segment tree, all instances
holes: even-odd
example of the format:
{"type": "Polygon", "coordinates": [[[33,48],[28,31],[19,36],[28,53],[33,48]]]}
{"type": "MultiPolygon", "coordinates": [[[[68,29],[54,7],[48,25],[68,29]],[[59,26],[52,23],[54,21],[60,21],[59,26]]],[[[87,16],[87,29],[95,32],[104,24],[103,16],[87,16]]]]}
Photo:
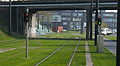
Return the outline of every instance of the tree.
{"type": "MultiPolygon", "coordinates": [[[[38,11],[37,14],[38,26],[39,29],[39,24],[43,25],[42,26],[42,29],[44,24],[46,21],[47,23],[48,24],[52,24],[50,23],[51,17],[53,12],[51,11],[38,11]]],[[[47,25],[45,26],[48,28],[49,28],[47,25]]]]}

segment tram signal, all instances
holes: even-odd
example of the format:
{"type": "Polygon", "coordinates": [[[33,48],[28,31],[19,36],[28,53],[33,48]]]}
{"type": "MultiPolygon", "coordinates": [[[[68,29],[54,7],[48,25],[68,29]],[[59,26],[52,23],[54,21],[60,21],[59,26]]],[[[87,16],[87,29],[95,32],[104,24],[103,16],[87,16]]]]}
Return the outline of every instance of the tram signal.
{"type": "Polygon", "coordinates": [[[97,23],[100,27],[102,23],[102,20],[100,16],[98,19],[98,23],[97,23]]]}
{"type": "Polygon", "coordinates": [[[29,22],[29,14],[28,13],[24,13],[24,22],[29,22]]]}

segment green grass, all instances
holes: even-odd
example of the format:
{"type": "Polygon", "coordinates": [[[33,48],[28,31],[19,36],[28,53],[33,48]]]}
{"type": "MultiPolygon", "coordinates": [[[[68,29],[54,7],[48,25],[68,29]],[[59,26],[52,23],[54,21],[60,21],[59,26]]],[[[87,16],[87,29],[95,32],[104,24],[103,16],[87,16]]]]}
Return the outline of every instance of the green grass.
{"type": "MultiPolygon", "coordinates": [[[[7,35],[2,32],[0,32],[0,38],[1,36],[0,40],[1,39],[0,41],[4,41],[5,42],[0,42],[0,48],[17,48],[14,50],[9,51],[2,53],[0,53],[0,66],[33,66],[39,62],[47,56],[58,48],[65,44],[65,43],[69,41],[67,40],[43,40],[41,39],[29,40],[29,57],[27,58],[25,58],[25,39],[20,39],[14,38],[7,35]],[[5,41],[7,40],[16,40],[14,41],[5,41]],[[9,38],[6,38],[7,37],[9,38]]],[[[71,57],[74,50],[73,50],[76,46],[78,42],[77,40],[71,40],[67,45],[58,51],[46,60],[41,64],[39,65],[42,66],[66,66],[70,60],[71,57]]],[[[115,56],[110,53],[110,52],[105,49],[105,53],[91,53],[94,64],[94,66],[107,66],[107,63],[110,66],[114,66],[116,61],[115,60],[115,56]]],[[[72,62],[71,65],[72,66],[86,66],[85,53],[85,49],[84,47],[85,41],[80,40],[80,43],[78,47],[77,52],[76,52],[72,62]]],[[[62,37],[74,37],[69,33],[75,33],[73,32],[66,32],[64,33],[60,33],[62,37]]],[[[90,46],[89,46],[91,50],[91,52],[95,52],[96,50],[95,46],[93,46],[93,41],[88,41],[90,44],[90,46]]],[[[56,35],[59,35],[57,32],[56,35]]],[[[17,37],[19,38],[19,36],[17,37]]]]}
{"type": "Polygon", "coordinates": [[[71,64],[71,66],[79,66],[77,65],[82,66],[86,66],[85,54],[84,41],[80,41],[80,43],[76,52],[73,60],[71,64]]]}
{"type": "Polygon", "coordinates": [[[77,38],[81,37],[84,38],[85,36],[85,34],[81,35],[79,31],[65,31],[67,32],[59,33],[52,33],[45,35],[39,37],[43,37],[54,38],[73,38],[77,37],[77,38]],[[75,33],[80,34],[78,35],[72,35],[75,33]]]}
{"type": "Polygon", "coordinates": [[[9,36],[0,30],[0,41],[11,40],[15,40],[15,38],[9,36]]]}
{"type": "Polygon", "coordinates": [[[106,38],[112,40],[117,40],[117,37],[115,36],[103,36],[106,38]]]}
{"type": "Polygon", "coordinates": [[[88,43],[90,44],[89,45],[91,54],[92,60],[94,64],[94,66],[116,66],[116,57],[106,49],[104,49],[104,53],[96,53],[96,48],[97,47],[93,46],[93,41],[92,41],[88,43]]]}
{"type": "MultiPolygon", "coordinates": [[[[18,43],[12,43],[8,44],[10,49],[10,45],[12,49],[14,46],[16,49],[17,47],[17,49],[2,53],[0,53],[0,59],[4,59],[2,60],[0,60],[0,66],[10,66],[8,65],[15,66],[32,66],[39,62],[44,58],[50,54],[50,53],[54,51],[58,48],[65,44],[68,41],[66,40],[29,40],[29,56],[27,60],[25,57],[25,42],[22,42],[25,40],[21,40],[23,41],[19,41],[18,43]]],[[[44,66],[66,66],[68,63],[72,55],[73,51],[73,50],[76,46],[78,42],[79,41],[73,40],[69,42],[68,45],[59,50],[59,51],[49,58],[44,62],[40,65],[41,66],[41,65],[44,66]]],[[[78,65],[84,66],[85,64],[85,60],[84,53],[77,53],[76,52],[75,57],[73,60],[73,61],[72,65],[74,66],[74,64],[76,65],[80,64],[78,65]],[[77,60],[82,59],[79,61],[77,60]],[[79,54],[81,55],[78,55],[79,54]],[[80,62],[82,63],[79,63],[80,62]]],[[[83,42],[81,42],[79,47],[78,48],[77,52],[80,52],[84,51],[84,47],[81,47],[82,44],[83,46],[83,42]]],[[[5,43],[5,46],[2,48],[8,48],[8,47],[5,43]]]]}
{"type": "MultiPolygon", "coordinates": [[[[52,52],[57,48],[61,46],[60,45],[63,43],[57,43],[55,42],[59,40],[54,41],[52,40],[34,40],[34,43],[33,40],[30,40],[29,43],[29,57],[27,60],[25,57],[25,43],[21,45],[16,43],[17,44],[11,44],[10,43],[11,47],[14,45],[18,48],[16,50],[8,51],[10,52],[1,53],[0,55],[0,59],[4,59],[5,60],[0,60],[0,66],[5,66],[3,65],[7,66],[11,65],[12,66],[27,66],[25,65],[30,66],[32,66],[43,59],[45,57],[52,52]],[[18,46],[20,47],[17,47],[18,46]]],[[[67,41],[61,40],[58,41],[66,42],[67,41]]]]}

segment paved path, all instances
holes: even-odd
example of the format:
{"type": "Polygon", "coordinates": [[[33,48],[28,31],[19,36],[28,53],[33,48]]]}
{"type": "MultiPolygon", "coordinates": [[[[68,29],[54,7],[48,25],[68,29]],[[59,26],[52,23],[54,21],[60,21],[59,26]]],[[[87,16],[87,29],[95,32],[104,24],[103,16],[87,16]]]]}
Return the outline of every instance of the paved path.
{"type": "Polygon", "coordinates": [[[17,49],[15,48],[0,48],[0,53],[6,52],[9,51],[17,49]]]}
{"type": "Polygon", "coordinates": [[[89,47],[87,42],[85,42],[85,46],[86,54],[86,66],[93,66],[92,59],[90,54],[89,47]]]}
{"type": "Polygon", "coordinates": [[[112,53],[116,55],[116,41],[111,40],[104,38],[104,41],[105,47],[109,49],[112,53]]]}

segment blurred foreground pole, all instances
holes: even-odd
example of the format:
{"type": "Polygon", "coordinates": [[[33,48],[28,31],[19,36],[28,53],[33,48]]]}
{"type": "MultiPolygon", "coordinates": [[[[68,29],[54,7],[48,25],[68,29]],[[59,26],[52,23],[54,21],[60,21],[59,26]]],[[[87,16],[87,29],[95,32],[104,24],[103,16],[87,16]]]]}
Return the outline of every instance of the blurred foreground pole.
{"type": "Polygon", "coordinates": [[[117,20],[117,54],[115,55],[117,55],[116,59],[117,61],[116,66],[120,66],[120,0],[118,0],[118,7],[117,20]]]}

